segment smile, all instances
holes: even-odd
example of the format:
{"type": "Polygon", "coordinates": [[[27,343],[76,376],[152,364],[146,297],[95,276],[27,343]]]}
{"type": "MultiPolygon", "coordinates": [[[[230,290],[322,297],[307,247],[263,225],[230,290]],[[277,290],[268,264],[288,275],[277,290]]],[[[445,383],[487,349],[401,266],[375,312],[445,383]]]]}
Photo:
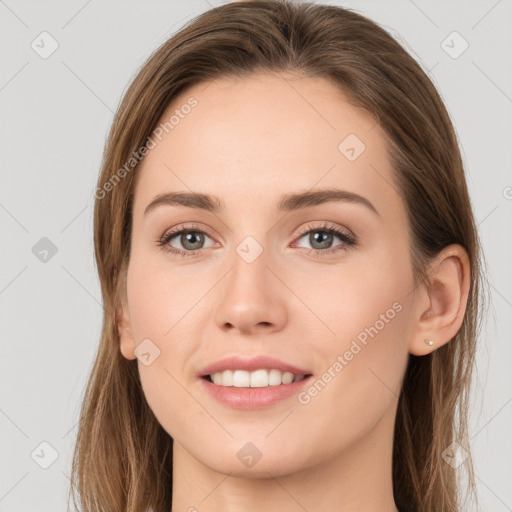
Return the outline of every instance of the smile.
{"type": "Polygon", "coordinates": [[[254,371],[238,370],[227,370],[211,374],[205,377],[211,382],[216,385],[243,388],[259,388],[272,386],[285,385],[300,381],[309,375],[299,374],[294,374],[290,372],[284,372],[277,369],[259,369],[254,371]]]}

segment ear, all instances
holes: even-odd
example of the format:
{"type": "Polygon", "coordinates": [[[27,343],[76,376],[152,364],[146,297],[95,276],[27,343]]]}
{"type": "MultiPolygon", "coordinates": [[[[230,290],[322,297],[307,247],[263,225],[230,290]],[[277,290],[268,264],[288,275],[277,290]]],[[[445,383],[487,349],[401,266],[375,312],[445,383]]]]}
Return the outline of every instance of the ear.
{"type": "Polygon", "coordinates": [[[461,327],[466,309],[470,285],[470,269],[468,256],[466,250],[458,244],[453,244],[443,249],[432,262],[429,269],[428,282],[420,287],[414,311],[414,317],[416,321],[409,344],[409,353],[419,356],[428,354],[447,343],[457,334],[461,327]],[[428,339],[434,341],[431,346],[424,341],[428,339]]]}
{"type": "Polygon", "coordinates": [[[116,322],[120,345],[120,350],[123,356],[127,359],[132,360],[136,358],[134,351],[136,347],[132,332],[127,305],[125,301],[121,301],[116,310],[116,322]]]}

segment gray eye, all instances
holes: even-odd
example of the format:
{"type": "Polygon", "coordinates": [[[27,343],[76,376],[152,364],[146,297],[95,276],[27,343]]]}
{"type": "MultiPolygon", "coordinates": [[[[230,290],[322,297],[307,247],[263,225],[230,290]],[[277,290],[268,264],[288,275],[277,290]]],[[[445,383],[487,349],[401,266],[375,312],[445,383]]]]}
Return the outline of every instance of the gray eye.
{"type": "Polygon", "coordinates": [[[206,234],[199,231],[185,231],[187,232],[178,233],[169,240],[169,245],[176,248],[180,250],[192,251],[198,250],[204,248],[205,240],[206,238],[210,238],[206,234]],[[178,241],[181,247],[173,245],[178,241]]]}
{"type": "Polygon", "coordinates": [[[322,250],[329,249],[333,247],[333,243],[335,238],[342,240],[340,245],[344,243],[340,236],[329,232],[323,229],[315,229],[317,230],[312,230],[306,233],[299,238],[299,241],[305,238],[307,238],[308,243],[310,244],[310,248],[317,250],[322,250]]]}

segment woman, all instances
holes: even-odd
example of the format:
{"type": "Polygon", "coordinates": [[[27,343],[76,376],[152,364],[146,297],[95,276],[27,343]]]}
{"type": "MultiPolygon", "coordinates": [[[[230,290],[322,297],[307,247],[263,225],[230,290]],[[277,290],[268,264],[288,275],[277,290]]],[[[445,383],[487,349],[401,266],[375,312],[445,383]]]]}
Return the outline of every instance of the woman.
{"type": "Polygon", "coordinates": [[[467,433],[467,402],[479,323],[481,278],[480,248],[456,135],[440,96],[420,66],[387,32],[368,19],[341,7],[274,1],[246,1],[214,8],[192,21],[157,50],[139,72],[122,101],[112,127],[95,196],[95,249],[105,308],[101,343],[85,395],[73,465],[72,489],[85,511],[197,511],[308,510],[449,512],[459,510],[458,481],[461,471],[468,471],[471,495],[474,483],[467,433]]]}

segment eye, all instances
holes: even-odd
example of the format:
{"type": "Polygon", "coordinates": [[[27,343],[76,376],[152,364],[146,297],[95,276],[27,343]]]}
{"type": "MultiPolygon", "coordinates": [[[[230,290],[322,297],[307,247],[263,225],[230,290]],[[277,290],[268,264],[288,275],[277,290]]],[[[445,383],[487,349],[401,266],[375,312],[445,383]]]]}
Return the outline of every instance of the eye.
{"type": "MultiPolygon", "coordinates": [[[[312,247],[307,250],[307,255],[319,256],[346,250],[357,243],[356,239],[353,235],[338,228],[327,224],[323,224],[318,226],[309,225],[301,231],[299,238],[295,240],[306,239],[312,247]],[[333,247],[332,245],[335,238],[339,239],[341,243],[333,247]]],[[[213,242],[210,247],[215,244],[205,231],[194,225],[180,225],[166,232],[157,242],[157,245],[163,248],[170,253],[183,256],[194,256],[198,254],[200,250],[206,248],[204,244],[207,237],[213,242]]],[[[296,247],[297,242],[292,245],[296,247]]]]}
{"type": "Polygon", "coordinates": [[[316,226],[308,225],[301,233],[299,240],[304,238],[312,246],[307,252],[308,255],[318,256],[322,254],[328,254],[340,251],[346,250],[351,246],[356,245],[356,240],[354,236],[336,227],[323,224],[324,225],[316,226]],[[332,247],[335,238],[338,238],[342,243],[332,247]]]}
{"type": "Polygon", "coordinates": [[[185,227],[181,225],[165,233],[157,242],[158,246],[164,247],[169,252],[185,256],[193,256],[201,249],[205,248],[204,246],[205,238],[211,239],[204,231],[193,225],[185,227]],[[181,245],[181,248],[174,245],[181,245]]]}

